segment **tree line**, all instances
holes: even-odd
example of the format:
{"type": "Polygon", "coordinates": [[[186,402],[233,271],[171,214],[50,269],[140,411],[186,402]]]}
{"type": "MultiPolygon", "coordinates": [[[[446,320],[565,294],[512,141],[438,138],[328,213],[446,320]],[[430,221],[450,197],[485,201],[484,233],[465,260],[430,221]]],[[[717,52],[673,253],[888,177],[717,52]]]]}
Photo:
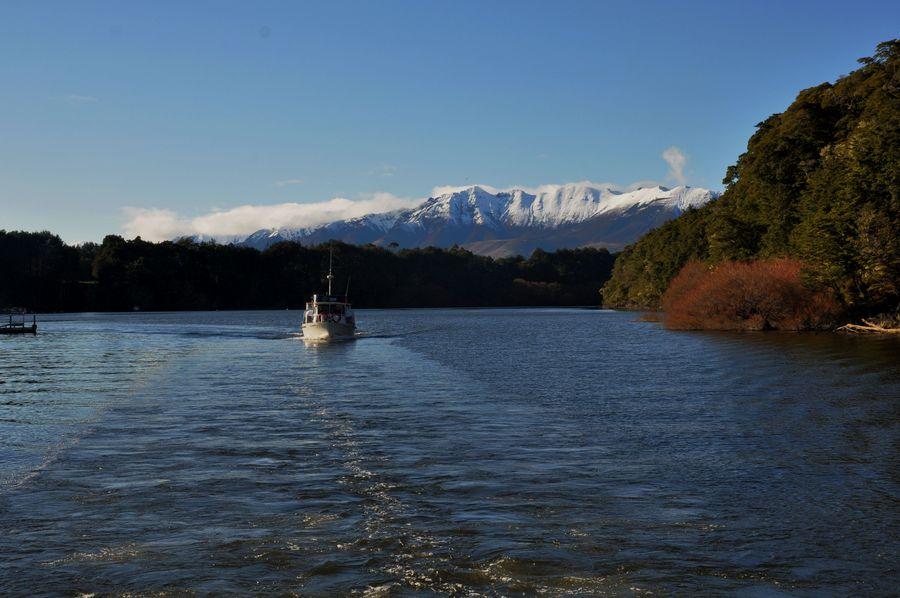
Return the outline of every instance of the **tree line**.
{"type": "MultiPolygon", "coordinates": [[[[634,308],[658,308],[670,283],[689,262],[698,261],[711,271],[721,264],[733,269],[735,263],[766,261],[777,272],[779,259],[793,259],[802,264],[801,275],[805,287],[830,294],[849,318],[900,310],[900,41],[892,40],[878,45],[874,56],[860,59],[860,67],[845,77],[802,91],[788,108],[758,124],[744,154],[727,171],[724,181],[726,189],[719,199],[651,231],[618,257],[611,280],[603,287],[603,299],[607,305],[634,308]]],[[[699,280],[695,270],[688,279],[699,280]]]]}
{"type": "Polygon", "coordinates": [[[476,255],[462,248],[439,249],[433,247],[396,251],[372,245],[354,246],[335,241],[311,247],[285,241],[262,251],[252,248],[182,240],[157,243],[111,235],[98,244],[69,245],[50,232],[0,231],[0,307],[22,307],[43,312],[76,311],[264,309],[301,308],[314,292],[324,293],[330,252],[334,255],[335,292],[343,294],[349,285],[351,299],[356,307],[427,307],[571,305],[598,304],[598,291],[610,275],[615,257],[606,250],[589,248],[548,252],[537,250],[527,259],[520,257],[497,259],[476,255]]]}

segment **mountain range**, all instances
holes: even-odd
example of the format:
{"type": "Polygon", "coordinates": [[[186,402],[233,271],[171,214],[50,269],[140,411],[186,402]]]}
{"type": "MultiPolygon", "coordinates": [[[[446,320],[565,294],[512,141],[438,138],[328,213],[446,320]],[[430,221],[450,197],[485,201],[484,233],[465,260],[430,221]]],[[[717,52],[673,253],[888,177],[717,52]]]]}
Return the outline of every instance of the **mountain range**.
{"type": "Polygon", "coordinates": [[[305,244],[319,244],[333,239],[355,244],[372,244],[405,248],[427,246],[448,247],[459,245],[475,253],[495,257],[530,254],[536,247],[548,250],[588,246],[605,247],[615,251],[635,241],[646,232],[676,217],[689,208],[702,206],[718,196],[717,192],[701,188],[652,186],[629,191],[620,191],[612,186],[587,183],[574,183],[559,185],[546,185],[533,190],[514,189],[498,191],[475,185],[428,198],[414,208],[370,215],[303,228],[279,228],[263,229],[233,243],[263,249],[280,241],[293,241],[305,244]]]}

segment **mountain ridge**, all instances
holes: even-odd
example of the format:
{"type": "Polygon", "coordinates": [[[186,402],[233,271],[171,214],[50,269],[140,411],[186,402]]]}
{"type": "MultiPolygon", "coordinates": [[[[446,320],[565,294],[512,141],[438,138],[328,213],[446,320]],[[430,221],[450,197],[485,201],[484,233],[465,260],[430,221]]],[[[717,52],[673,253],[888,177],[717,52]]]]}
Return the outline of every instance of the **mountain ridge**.
{"type": "Polygon", "coordinates": [[[609,185],[582,182],[556,185],[545,185],[531,190],[519,188],[495,190],[482,185],[473,185],[453,190],[428,198],[413,208],[373,214],[306,227],[281,227],[262,229],[232,243],[262,249],[282,241],[316,244],[334,239],[357,244],[396,245],[403,248],[427,246],[447,247],[458,245],[480,254],[495,257],[529,254],[536,248],[547,250],[587,246],[602,247],[617,250],[633,242],[643,234],[676,217],[690,208],[700,207],[718,197],[718,193],[707,189],[685,186],[670,188],[655,186],[624,191],[609,185]]]}

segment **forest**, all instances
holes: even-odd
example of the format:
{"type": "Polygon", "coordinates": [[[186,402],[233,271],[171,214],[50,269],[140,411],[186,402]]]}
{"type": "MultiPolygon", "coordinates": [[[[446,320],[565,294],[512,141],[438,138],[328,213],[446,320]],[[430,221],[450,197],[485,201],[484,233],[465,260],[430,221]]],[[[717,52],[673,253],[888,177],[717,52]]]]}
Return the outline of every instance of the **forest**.
{"type": "Polygon", "coordinates": [[[100,244],[67,245],[58,236],[48,232],[0,231],[0,307],[21,307],[42,312],[79,311],[262,309],[302,308],[313,292],[324,292],[330,252],[334,259],[335,292],[343,293],[349,287],[351,301],[358,307],[572,306],[598,304],[598,290],[609,277],[615,257],[604,249],[560,250],[552,253],[536,250],[527,260],[520,257],[495,260],[456,247],[449,249],[427,248],[395,251],[370,245],[357,246],[334,242],[311,247],[289,242],[277,244],[265,250],[184,240],[156,243],[110,235],[100,244]]]}
{"type": "MultiPolygon", "coordinates": [[[[784,286],[785,258],[800,266],[794,278],[812,293],[791,293],[792,297],[820,298],[823,291],[838,304],[843,317],[854,318],[896,313],[900,304],[900,40],[881,42],[873,56],[859,59],[860,68],[834,82],[803,90],[783,113],[775,114],[758,124],[745,152],[725,174],[726,189],[718,200],[686,214],[647,234],[622,252],[602,293],[605,304],[616,307],[658,309],[672,280],[689,264],[702,263],[711,277],[718,267],[766,278],[772,288],[784,286]],[[740,266],[748,262],[760,262],[753,270],[740,266]]],[[[733,315],[762,325],[751,304],[733,315]]],[[[695,264],[684,280],[701,281],[695,264]]],[[[722,284],[736,284],[735,276],[718,276],[722,284]]],[[[791,322],[808,307],[799,304],[791,322]]],[[[722,290],[723,294],[741,292],[736,286],[722,290]]],[[[682,322],[696,320],[697,312],[682,322]]],[[[713,321],[724,314],[710,314],[713,321]]],[[[683,288],[675,293],[685,298],[683,288]]],[[[682,300],[667,305],[684,305],[682,300]]]]}

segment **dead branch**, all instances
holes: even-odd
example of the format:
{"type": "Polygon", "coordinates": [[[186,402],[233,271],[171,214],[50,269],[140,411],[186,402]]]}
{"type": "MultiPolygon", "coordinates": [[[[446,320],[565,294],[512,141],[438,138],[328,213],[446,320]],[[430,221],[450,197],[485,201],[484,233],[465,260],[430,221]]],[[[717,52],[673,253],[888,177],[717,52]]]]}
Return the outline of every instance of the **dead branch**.
{"type": "Polygon", "coordinates": [[[887,328],[876,324],[867,320],[863,320],[863,325],[857,324],[849,323],[836,329],[839,331],[845,331],[855,333],[866,333],[889,334],[900,334],[900,328],[887,328]]]}

